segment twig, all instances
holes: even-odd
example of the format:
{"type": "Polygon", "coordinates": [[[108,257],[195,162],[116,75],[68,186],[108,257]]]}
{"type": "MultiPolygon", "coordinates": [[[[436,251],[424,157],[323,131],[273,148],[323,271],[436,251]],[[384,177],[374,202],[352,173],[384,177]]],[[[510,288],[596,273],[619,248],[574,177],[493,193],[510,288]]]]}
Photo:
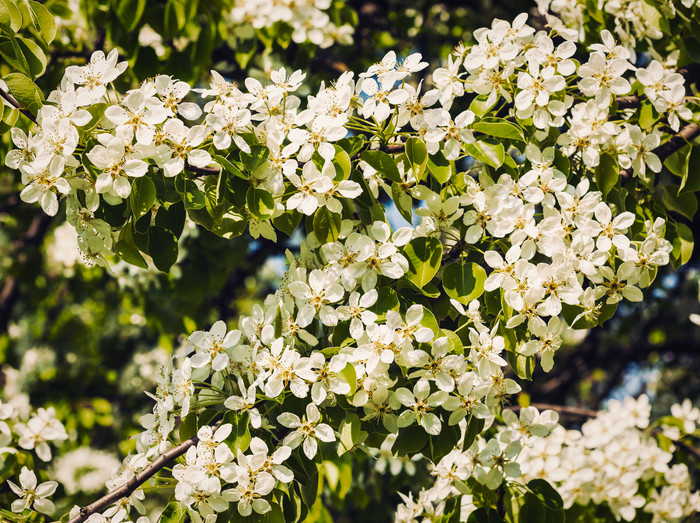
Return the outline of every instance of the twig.
{"type": "Polygon", "coordinates": [[[141,485],[170,462],[183,454],[191,447],[197,444],[199,440],[197,434],[162,454],[141,472],[133,477],[123,485],[87,506],[80,509],[78,515],[69,520],[68,523],[80,523],[86,520],[90,515],[101,511],[105,508],[122,498],[129,496],[141,485]]]}
{"type": "Polygon", "coordinates": [[[195,177],[213,175],[218,176],[220,172],[220,169],[212,167],[204,167],[202,168],[193,166],[189,162],[185,162],[185,167],[184,165],[185,170],[189,171],[195,174],[195,177]]]}
{"type": "MultiPolygon", "coordinates": [[[[700,450],[690,445],[680,441],[672,439],[673,444],[692,455],[697,459],[700,460],[700,450]]],[[[652,433],[657,434],[661,433],[661,430],[657,428],[652,429],[652,433]]]]}
{"type": "MultiPolygon", "coordinates": [[[[403,152],[405,148],[405,144],[390,144],[392,145],[382,146],[377,150],[390,154],[403,152]]],[[[352,156],[351,160],[356,160],[361,158],[362,151],[361,151],[352,156]]],[[[366,149],[369,150],[371,149],[366,149]]]]}
{"type": "Polygon", "coordinates": [[[1,96],[14,107],[19,110],[19,111],[33,122],[37,124],[37,119],[29,110],[25,108],[13,97],[8,93],[1,88],[0,89],[0,96],[1,96]]]}

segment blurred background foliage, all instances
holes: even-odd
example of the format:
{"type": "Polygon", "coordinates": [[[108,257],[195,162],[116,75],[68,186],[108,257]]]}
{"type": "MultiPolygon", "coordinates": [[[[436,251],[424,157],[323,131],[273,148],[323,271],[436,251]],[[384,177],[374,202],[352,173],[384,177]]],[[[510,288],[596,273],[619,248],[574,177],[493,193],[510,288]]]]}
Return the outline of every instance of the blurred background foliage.
{"type": "MultiPolygon", "coordinates": [[[[37,207],[19,201],[19,173],[4,167],[4,156],[12,147],[7,133],[0,143],[0,285],[0,380],[27,393],[33,406],[54,405],[69,434],[68,449],[88,445],[124,457],[133,447],[128,437],[139,430],[139,419],[152,405],[142,391],[153,389],[158,369],[187,333],[224,318],[232,327],[239,314],[248,314],[277,285],[284,269],[284,251],[297,249],[300,238],[250,241],[245,235],[226,240],[199,228],[189,228],[181,240],[180,258],[169,274],[139,270],[115,260],[111,272],[99,267],[86,267],[79,258],[74,234],[60,214],[52,220],[37,207]]],[[[336,26],[353,26],[353,45],[326,44],[294,43],[291,28],[282,23],[254,32],[248,22],[233,23],[225,16],[235,5],[231,0],[47,0],[43,5],[58,18],[56,40],[48,46],[31,27],[22,27],[21,36],[41,47],[49,66],[34,80],[44,94],[57,85],[67,65],[84,63],[94,50],[115,48],[132,65],[116,87],[122,92],[157,74],[168,74],[201,88],[208,85],[210,68],[239,83],[249,76],[263,78],[279,66],[308,73],[301,95],[347,70],[362,71],[393,48],[399,57],[418,51],[436,67],[435,57],[445,57],[458,42],[470,43],[473,29],[490,24],[493,18],[511,19],[522,11],[534,12],[532,4],[519,0],[478,1],[334,1],[327,13],[336,26]]],[[[584,333],[557,352],[555,368],[547,375],[539,368],[525,389],[522,401],[564,404],[597,409],[611,396],[648,392],[660,414],[667,412],[670,404],[683,397],[700,398],[700,329],[690,321],[690,313],[700,313],[698,298],[700,266],[696,252],[678,273],[668,266],[658,274],[656,289],[642,304],[620,306],[617,315],[602,328],[584,333]]],[[[319,505],[315,515],[321,521],[353,521],[362,510],[365,521],[387,521],[398,499],[395,491],[421,488],[412,472],[424,465],[382,456],[378,464],[348,454],[330,463],[320,480],[333,514],[319,505]],[[394,477],[386,473],[391,467],[404,472],[394,477]]],[[[2,77],[14,70],[0,43],[2,77]]],[[[89,503],[95,493],[76,493],[70,503],[89,503]]],[[[16,125],[27,127],[29,121],[17,114],[16,125]]],[[[697,239],[698,218],[690,225],[697,239]]],[[[1,125],[11,124],[6,113],[1,125]]]]}

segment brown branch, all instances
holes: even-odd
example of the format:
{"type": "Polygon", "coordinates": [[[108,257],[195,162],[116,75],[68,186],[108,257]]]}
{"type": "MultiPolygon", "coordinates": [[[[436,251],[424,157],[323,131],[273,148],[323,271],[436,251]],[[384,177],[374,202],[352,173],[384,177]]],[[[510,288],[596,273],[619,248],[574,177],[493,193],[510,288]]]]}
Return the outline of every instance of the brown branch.
{"type": "Polygon", "coordinates": [[[3,98],[19,111],[33,122],[37,123],[35,115],[31,113],[28,109],[24,108],[16,99],[6,92],[0,87],[0,96],[3,98]]]}
{"type": "Polygon", "coordinates": [[[696,123],[691,123],[680,129],[680,131],[666,142],[658,147],[653,151],[659,158],[662,162],[672,154],[682,148],[700,134],[700,126],[696,123]]]}
{"type": "MultiPolygon", "coordinates": [[[[660,161],[662,162],[671,155],[682,148],[689,143],[695,138],[700,135],[700,126],[696,123],[691,123],[686,125],[677,133],[667,141],[655,148],[652,152],[657,155],[660,161]]],[[[630,178],[634,170],[630,167],[620,172],[620,176],[624,179],[630,178]]]]}
{"type": "MultiPolygon", "coordinates": [[[[692,446],[681,441],[672,439],[673,444],[692,455],[697,459],[700,460],[700,450],[692,446]]],[[[652,429],[652,433],[658,434],[662,431],[656,428],[652,429]]]]}
{"type": "Polygon", "coordinates": [[[101,511],[118,500],[129,496],[140,486],[170,462],[183,454],[191,447],[197,444],[199,440],[197,434],[162,454],[141,472],[133,477],[123,485],[87,506],[80,509],[78,515],[69,520],[68,523],[80,523],[86,520],[90,515],[101,511]]]}
{"type": "Polygon", "coordinates": [[[189,162],[185,162],[185,167],[184,165],[185,170],[189,171],[195,174],[195,177],[206,176],[211,175],[218,176],[221,170],[222,169],[211,167],[205,167],[201,168],[193,166],[189,162]]]}
{"type": "Polygon", "coordinates": [[[637,95],[631,95],[627,96],[616,97],[617,106],[618,110],[631,108],[635,108],[639,105],[641,98],[637,95]]]}
{"type": "MultiPolygon", "coordinates": [[[[386,153],[390,154],[403,152],[405,148],[405,144],[393,144],[385,146],[380,146],[379,150],[386,153]]],[[[361,158],[361,154],[365,151],[361,151],[352,156],[351,160],[356,160],[361,158]]],[[[369,150],[371,149],[366,149],[369,150]]]]}

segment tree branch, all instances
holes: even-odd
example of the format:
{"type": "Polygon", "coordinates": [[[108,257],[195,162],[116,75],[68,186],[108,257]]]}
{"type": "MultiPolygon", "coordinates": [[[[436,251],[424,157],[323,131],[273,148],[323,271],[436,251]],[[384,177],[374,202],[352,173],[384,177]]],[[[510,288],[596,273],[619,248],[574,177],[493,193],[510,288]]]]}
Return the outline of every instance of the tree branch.
{"type": "MultiPolygon", "coordinates": [[[[385,146],[380,146],[378,150],[384,152],[388,154],[398,153],[403,152],[405,148],[405,144],[392,144],[385,146]]],[[[352,156],[351,160],[356,160],[361,158],[361,154],[365,151],[361,151],[352,156]]],[[[371,150],[370,148],[365,150],[371,150]]]]}
{"type": "Polygon", "coordinates": [[[205,167],[201,168],[193,166],[189,162],[185,162],[184,169],[191,172],[195,174],[195,177],[206,176],[211,175],[218,176],[221,170],[219,168],[211,167],[205,167]]]}
{"type": "Polygon", "coordinates": [[[25,108],[13,97],[8,93],[1,88],[0,89],[0,96],[3,98],[19,111],[33,122],[37,124],[37,120],[34,114],[32,114],[29,110],[25,108]]]}
{"type": "Polygon", "coordinates": [[[92,514],[99,512],[120,499],[129,496],[140,486],[170,462],[183,454],[191,447],[197,444],[199,440],[197,434],[162,454],[141,472],[133,477],[123,485],[87,506],[80,509],[78,515],[70,519],[67,523],[82,523],[92,514]]]}

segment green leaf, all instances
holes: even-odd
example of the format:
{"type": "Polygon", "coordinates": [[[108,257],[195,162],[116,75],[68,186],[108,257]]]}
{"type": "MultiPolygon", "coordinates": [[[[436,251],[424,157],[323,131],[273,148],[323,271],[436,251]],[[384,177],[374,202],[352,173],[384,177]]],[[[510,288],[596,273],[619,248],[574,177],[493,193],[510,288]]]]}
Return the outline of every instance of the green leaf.
{"type": "Polygon", "coordinates": [[[216,222],[212,224],[211,231],[220,236],[228,239],[242,234],[245,229],[247,222],[244,217],[244,216],[237,212],[233,207],[228,210],[224,210],[223,212],[216,222]]]}
{"type": "Polygon", "coordinates": [[[450,426],[445,424],[438,436],[429,436],[429,443],[427,448],[424,452],[429,459],[434,463],[437,464],[443,457],[456,448],[458,442],[461,434],[461,430],[458,425],[454,425],[450,426]]]}
{"type": "Polygon", "coordinates": [[[700,41],[693,37],[689,37],[687,36],[681,40],[681,41],[691,59],[695,62],[700,62],[700,41]]]}
{"type": "Polygon", "coordinates": [[[335,181],[340,181],[348,179],[352,171],[352,165],[350,157],[346,151],[340,147],[336,145],[336,154],[332,161],[335,168],[336,174],[334,178],[335,181]]]}
{"type": "Polygon", "coordinates": [[[366,142],[363,139],[356,136],[340,139],[336,144],[345,150],[348,154],[351,157],[360,152],[366,142]]]}
{"type": "Polygon", "coordinates": [[[497,168],[501,166],[505,160],[505,151],[502,143],[496,141],[491,139],[480,139],[471,144],[467,143],[463,144],[465,151],[472,156],[478,161],[487,165],[497,168]]]}
{"type": "MultiPolygon", "coordinates": [[[[470,513],[466,523],[501,523],[504,521],[499,516],[496,510],[490,508],[486,508],[482,507],[470,513]]],[[[523,523],[532,521],[532,522],[541,520],[523,520],[523,523]]]]}
{"type": "Polygon", "coordinates": [[[681,178],[685,178],[688,177],[688,170],[689,158],[692,146],[684,146],[684,147],[670,155],[664,160],[663,165],[673,174],[681,178]]]}
{"type": "Polygon", "coordinates": [[[686,225],[679,222],[675,224],[675,228],[678,235],[677,240],[675,238],[673,242],[673,254],[675,255],[678,250],[677,257],[680,262],[681,266],[691,260],[694,247],[693,231],[686,225]],[[679,244],[679,248],[675,249],[677,244],[679,244]]]}
{"type": "Polygon", "coordinates": [[[486,279],[486,273],[484,269],[476,263],[470,262],[466,263],[451,263],[445,267],[442,277],[443,286],[448,296],[465,305],[482,295],[484,291],[484,283],[486,279]]]}
{"type": "Polygon", "coordinates": [[[357,377],[356,372],[354,366],[349,362],[339,373],[350,387],[349,395],[354,393],[357,387],[357,377]]]}
{"type": "Polygon", "coordinates": [[[654,107],[648,100],[644,100],[641,104],[639,110],[639,115],[638,119],[639,123],[641,129],[645,130],[649,129],[659,120],[660,116],[654,107]]]}
{"type": "Polygon", "coordinates": [[[692,147],[689,154],[687,168],[684,173],[681,182],[679,192],[680,195],[692,192],[700,191],[700,147],[692,147]]]}
{"type": "Polygon", "coordinates": [[[35,84],[26,76],[20,73],[11,73],[3,78],[7,85],[11,95],[17,100],[20,105],[30,110],[35,109],[41,106],[41,96],[39,91],[35,84]]]}
{"type": "Polygon", "coordinates": [[[297,210],[288,210],[279,216],[272,219],[272,223],[274,227],[283,232],[288,236],[291,237],[301,221],[302,215],[297,210]]]}
{"type": "Polygon", "coordinates": [[[176,179],[176,188],[183,197],[184,204],[186,209],[200,209],[206,206],[206,202],[205,195],[199,188],[194,181],[186,178],[182,175],[178,175],[176,179]]]}
{"type": "Polygon", "coordinates": [[[135,221],[148,212],[153,206],[156,200],[156,189],[152,180],[147,175],[133,180],[131,193],[129,197],[132,211],[133,212],[135,221]]]}
{"type": "Polygon", "coordinates": [[[20,114],[19,110],[15,108],[8,110],[5,107],[2,121],[0,124],[0,136],[10,131],[16,122],[20,114]]]}
{"type": "Polygon", "coordinates": [[[186,215],[184,207],[184,203],[181,201],[170,205],[167,209],[161,206],[157,212],[155,220],[155,225],[170,230],[178,239],[182,233],[184,226],[186,215]]]}
{"type": "Polygon", "coordinates": [[[414,284],[420,288],[430,282],[440,268],[443,250],[442,245],[438,239],[433,237],[421,237],[411,240],[404,248],[404,252],[409,264],[409,270],[405,276],[414,284]]]}
{"type": "Polygon", "coordinates": [[[4,36],[0,36],[0,54],[6,61],[11,68],[16,69],[26,74],[30,74],[29,70],[29,66],[19,45],[16,38],[13,34],[10,38],[4,36]]]}
{"type": "Polygon", "coordinates": [[[558,492],[554,489],[550,483],[543,479],[533,479],[527,485],[532,493],[542,500],[547,507],[556,510],[560,510],[564,508],[563,500],[558,492]]]}
{"type": "Polygon", "coordinates": [[[390,310],[399,310],[399,301],[397,293],[393,289],[386,287],[380,287],[378,290],[378,296],[377,300],[373,306],[369,307],[369,310],[373,312],[379,316],[380,320],[383,320],[386,314],[390,310]]]}
{"type": "Polygon", "coordinates": [[[90,121],[81,127],[82,129],[89,130],[96,126],[99,122],[103,116],[109,104],[103,103],[97,103],[89,106],[85,109],[91,114],[92,117],[90,121]]]}
{"type": "Polygon", "coordinates": [[[403,182],[395,162],[387,153],[380,151],[363,151],[360,157],[380,174],[386,178],[394,182],[401,183],[403,182]]]}
{"type": "Polygon", "coordinates": [[[348,413],[339,428],[340,440],[341,445],[338,446],[338,454],[339,456],[365,441],[369,433],[361,431],[361,422],[359,417],[353,413],[348,413]]]}
{"type": "Polygon", "coordinates": [[[181,2],[177,0],[168,0],[165,9],[164,22],[164,26],[166,34],[165,37],[172,38],[177,35],[179,31],[183,28],[186,22],[186,18],[184,8],[181,2]]]}
{"type": "Polygon", "coordinates": [[[504,119],[498,118],[494,118],[488,117],[472,124],[472,129],[492,137],[501,138],[525,142],[525,139],[523,131],[519,126],[504,119]]]}
{"type": "Polygon", "coordinates": [[[11,31],[16,33],[21,29],[22,23],[22,16],[21,11],[17,7],[12,0],[0,0],[0,24],[4,25],[10,28],[11,31]]]}
{"type": "Polygon", "coordinates": [[[275,204],[273,196],[267,190],[250,187],[246,194],[247,205],[250,212],[256,217],[261,220],[265,220],[271,217],[275,211],[275,204]]]}
{"type": "Polygon", "coordinates": [[[428,441],[428,434],[423,428],[414,424],[401,429],[392,447],[392,451],[400,457],[405,456],[413,456],[423,449],[428,441]]]}
{"type": "Polygon", "coordinates": [[[146,0],[113,0],[112,5],[116,12],[117,16],[124,27],[126,28],[127,32],[131,32],[137,27],[146,7],[146,0]]]}
{"type": "Polygon", "coordinates": [[[446,159],[441,151],[436,152],[438,153],[428,156],[427,169],[431,173],[435,180],[442,184],[446,183],[450,179],[452,172],[452,168],[450,162],[446,159]]]}
{"type": "Polygon", "coordinates": [[[665,186],[662,195],[662,200],[668,209],[679,213],[692,220],[698,208],[698,204],[697,199],[694,193],[684,193],[680,195],[677,194],[677,186],[665,186]]]}
{"type": "Polygon", "coordinates": [[[415,178],[419,181],[422,179],[428,162],[428,151],[423,141],[415,137],[411,137],[406,141],[405,148],[405,153],[409,161],[412,165],[415,178]]]}
{"type": "Polygon", "coordinates": [[[226,158],[220,155],[212,155],[213,159],[222,166],[225,171],[230,173],[246,181],[249,177],[244,174],[237,166],[226,158]]]}
{"type": "Polygon", "coordinates": [[[616,185],[619,178],[619,166],[616,159],[609,154],[605,153],[601,155],[599,163],[595,170],[595,180],[599,190],[601,191],[603,199],[605,199],[612,188],[616,185]]]}
{"type": "Polygon", "coordinates": [[[325,207],[321,207],[316,212],[313,219],[313,230],[319,242],[322,244],[333,242],[337,240],[340,234],[340,230],[342,222],[342,218],[340,214],[332,213],[325,207]]]}
{"type": "Polygon", "coordinates": [[[397,209],[403,218],[410,224],[412,223],[413,219],[412,212],[413,202],[412,197],[408,193],[401,190],[400,184],[396,183],[392,183],[391,187],[392,191],[392,197],[397,209]]]}
{"type": "Polygon", "coordinates": [[[128,243],[124,240],[119,240],[115,246],[115,252],[120,258],[130,264],[144,269],[148,269],[148,265],[137,248],[128,243]]]}
{"type": "Polygon", "coordinates": [[[178,253],[178,244],[175,235],[170,231],[158,226],[154,226],[149,229],[148,234],[148,252],[157,268],[164,273],[168,273],[172,265],[177,261],[178,253]]]}
{"type": "Polygon", "coordinates": [[[470,414],[468,419],[467,426],[463,443],[462,450],[466,450],[472,445],[476,438],[483,430],[485,423],[485,421],[470,414]]]}
{"type": "Polygon", "coordinates": [[[531,380],[535,367],[535,356],[524,356],[520,354],[509,351],[507,351],[507,358],[510,365],[518,377],[527,380],[531,380]]]}
{"type": "Polygon", "coordinates": [[[29,0],[30,16],[32,15],[32,24],[46,44],[50,44],[54,40],[56,33],[56,24],[53,16],[45,6],[34,0],[29,0]]]}
{"type": "Polygon", "coordinates": [[[39,45],[37,45],[34,41],[18,36],[16,40],[28,65],[29,72],[33,78],[40,76],[45,72],[48,63],[46,55],[39,45]]]}
{"type": "Polygon", "coordinates": [[[495,97],[493,103],[489,104],[487,103],[488,95],[480,95],[471,102],[469,109],[478,117],[483,117],[495,104],[497,100],[495,97]]]}
{"type": "Polygon", "coordinates": [[[188,217],[197,224],[201,225],[208,230],[213,230],[214,226],[214,221],[205,208],[188,208],[185,203],[185,208],[186,208],[188,217]]]}
{"type": "Polygon", "coordinates": [[[164,523],[180,523],[184,521],[187,516],[187,510],[183,507],[179,501],[172,499],[166,506],[159,518],[159,522],[164,523]]]}
{"type": "Polygon", "coordinates": [[[540,521],[544,521],[546,517],[547,512],[545,507],[538,497],[528,493],[525,497],[525,502],[520,508],[519,517],[521,522],[540,521]]]}
{"type": "Polygon", "coordinates": [[[269,154],[269,148],[262,146],[250,146],[251,152],[250,154],[240,151],[240,157],[241,161],[249,173],[254,173],[259,167],[265,164],[269,154]]]}

